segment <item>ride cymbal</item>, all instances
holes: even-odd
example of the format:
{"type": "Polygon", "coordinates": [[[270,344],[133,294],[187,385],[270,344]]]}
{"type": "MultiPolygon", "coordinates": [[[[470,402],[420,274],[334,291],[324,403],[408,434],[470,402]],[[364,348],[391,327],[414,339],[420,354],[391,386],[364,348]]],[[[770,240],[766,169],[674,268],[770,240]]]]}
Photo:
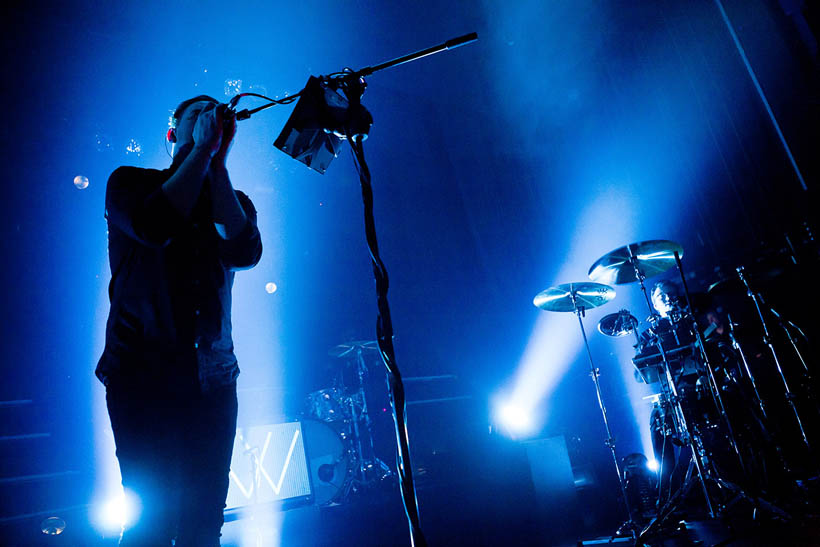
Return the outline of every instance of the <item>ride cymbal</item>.
{"type": "Polygon", "coordinates": [[[674,242],[666,240],[649,240],[627,245],[614,250],[599,258],[591,267],[587,275],[594,281],[609,284],[624,284],[633,282],[638,280],[638,271],[645,279],[661,273],[676,265],[675,252],[682,258],[683,250],[682,246],[674,242]]]}

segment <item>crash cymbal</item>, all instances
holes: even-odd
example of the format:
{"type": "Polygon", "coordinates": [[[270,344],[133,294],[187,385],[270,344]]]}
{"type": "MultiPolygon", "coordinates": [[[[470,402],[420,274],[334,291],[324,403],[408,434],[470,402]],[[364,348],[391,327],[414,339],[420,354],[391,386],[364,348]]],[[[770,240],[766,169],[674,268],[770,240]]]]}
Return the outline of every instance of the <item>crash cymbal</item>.
{"type": "Polygon", "coordinates": [[[639,323],[637,319],[627,310],[623,309],[616,313],[608,314],[601,319],[598,324],[598,329],[602,334],[613,337],[620,337],[625,336],[633,332],[637,327],[639,323]]]}
{"type": "Polygon", "coordinates": [[[591,309],[602,305],[612,300],[615,296],[615,290],[607,285],[589,282],[582,282],[578,283],[567,283],[549,288],[537,294],[533,300],[535,306],[545,311],[566,312],[584,309],[591,309]]]}
{"type": "Polygon", "coordinates": [[[600,258],[593,264],[588,273],[589,277],[594,281],[609,284],[621,284],[630,283],[638,280],[635,270],[635,265],[645,278],[648,278],[661,273],[675,266],[675,251],[682,258],[683,250],[682,246],[674,242],[666,240],[649,240],[631,244],[612,251],[600,258]]]}
{"type": "Polygon", "coordinates": [[[378,343],[374,340],[369,341],[351,341],[340,344],[330,349],[328,353],[334,357],[344,357],[360,349],[364,351],[378,351],[378,343]]]}

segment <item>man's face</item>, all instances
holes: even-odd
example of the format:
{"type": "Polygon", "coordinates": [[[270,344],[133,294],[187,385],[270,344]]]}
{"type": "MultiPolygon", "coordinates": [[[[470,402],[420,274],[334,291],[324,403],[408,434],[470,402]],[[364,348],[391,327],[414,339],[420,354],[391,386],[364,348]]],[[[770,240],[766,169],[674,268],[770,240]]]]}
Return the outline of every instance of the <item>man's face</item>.
{"type": "Polygon", "coordinates": [[[669,295],[659,287],[657,287],[653,290],[651,298],[653,306],[662,317],[668,317],[673,308],[673,302],[669,295]]]}
{"type": "Polygon", "coordinates": [[[189,104],[181,114],[176,127],[176,139],[177,137],[176,148],[178,149],[187,144],[193,144],[193,130],[199,115],[205,107],[211,104],[216,104],[211,101],[204,100],[189,104]]]}

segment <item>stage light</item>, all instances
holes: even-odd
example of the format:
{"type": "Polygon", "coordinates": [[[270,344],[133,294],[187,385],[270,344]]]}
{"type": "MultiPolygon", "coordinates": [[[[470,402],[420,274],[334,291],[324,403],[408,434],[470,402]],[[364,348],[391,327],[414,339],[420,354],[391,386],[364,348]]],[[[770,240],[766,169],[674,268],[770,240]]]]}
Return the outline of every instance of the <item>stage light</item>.
{"type": "Polygon", "coordinates": [[[131,492],[125,491],[122,491],[105,501],[99,509],[98,522],[103,529],[109,531],[115,531],[119,530],[124,526],[132,525],[139,517],[141,508],[139,499],[131,492]]]}
{"type": "Polygon", "coordinates": [[[525,435],[533,431],[534,425],[532,411],[521,405],[511,402],[500,403],[497,408],[496,415],[496,421],[502,429],[513,435],[525,435]]]}
{"type": "Polygon", "coordinates": [[[647,468],[653,472],[657,473],[660,467],[659,463],[657,460],[653,459],[649,459],[646,464],[647,468]]]}
{"type": "MultiPolygon", "coordinates": [[[[531,423],[530,427],[533,431],[541,427],[545,421],[542,408],[549,413],[549,406],[556,403],[550,399],[572,364],[589,369],[584,357],[578,358],[584,344],[577,319],[571,314],[537,311],[536,319],[531,336],[525,348],[510,387],[506,388],[509,400],[515,401],[522,407],[532,409],[531,423]]],[[[610,246],[621,240],[630,240],[631,224],[625,221],[619,211],[627,210],[632,205],[629,200],[613,191],[599,193],[577,216],[577,231],[573,235],[567,259],[554,277],[551,284],[546,283],[534,288],[533,295],[551,285],[588,279],[586,273],[590,263],[610,246]]],[[[587,332],[593,331],[596,319],[607,310],[596,310],[585,317],[587,332]]]]}

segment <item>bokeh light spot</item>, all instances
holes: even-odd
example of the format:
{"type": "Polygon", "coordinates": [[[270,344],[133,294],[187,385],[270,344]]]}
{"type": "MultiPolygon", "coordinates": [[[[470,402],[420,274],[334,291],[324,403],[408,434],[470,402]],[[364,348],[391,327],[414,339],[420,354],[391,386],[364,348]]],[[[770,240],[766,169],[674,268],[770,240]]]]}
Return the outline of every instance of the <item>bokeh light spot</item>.
{"type": "Polygon", "coordinates": [[[225,95],[231,97],[240,93],[241,93],[242,83],[242,79],[225,79],[224,92],[225,95]]]}
{"type": "Polygon", "coordinates": [[[78,175],[74,177],[73,181],[76,188],[82,190],[89,186],[89,180],[86,176],[78,175]]]}
{"type": "Polygon", "coordinates": [[[126,154],[135,154],[139,157],[142,153],[142,148],[140,143],[134,139],[131,139],[128,144],[126,148],[126,154]]]}

